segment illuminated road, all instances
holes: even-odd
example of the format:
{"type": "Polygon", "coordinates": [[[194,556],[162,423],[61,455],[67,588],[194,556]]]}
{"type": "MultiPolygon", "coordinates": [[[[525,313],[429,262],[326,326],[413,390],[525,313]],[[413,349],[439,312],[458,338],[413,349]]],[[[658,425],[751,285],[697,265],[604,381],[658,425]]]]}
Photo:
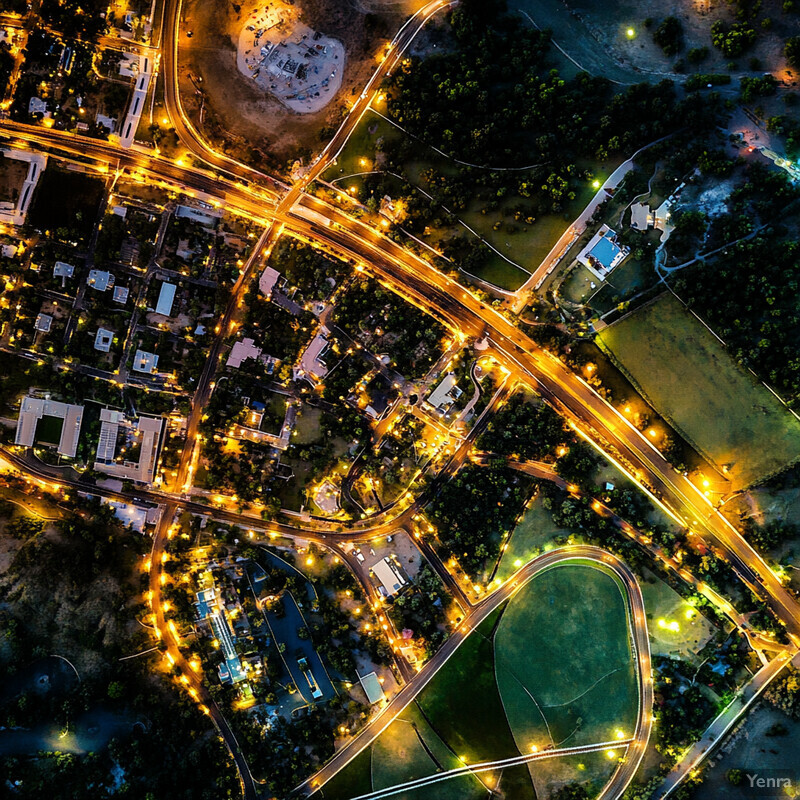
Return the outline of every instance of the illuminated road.
{"type": "Polygon", "coordinates": [[[311,795],[380,736],[399,714],[418,696],[474,629],[499,606],[537,575],[549,569],[572,562],[591,563],[614,574],[624,589],[630,627],[632,648],[636,664],[639,703],[636,727],[625,757],[621,759],[611,778],[599,796],[599,800],[619,797],[632,780],[646,749],[652,726],[653,689],[649,641],[643,598],[635,577],[626,565],[610,553],[589,545],[578,545],[552,550],[530,561],[515,575],[477,605],[441,648],[384,708],[376,718],[363,729],[316,774],[299,786],[297,791],[311,795]]]}

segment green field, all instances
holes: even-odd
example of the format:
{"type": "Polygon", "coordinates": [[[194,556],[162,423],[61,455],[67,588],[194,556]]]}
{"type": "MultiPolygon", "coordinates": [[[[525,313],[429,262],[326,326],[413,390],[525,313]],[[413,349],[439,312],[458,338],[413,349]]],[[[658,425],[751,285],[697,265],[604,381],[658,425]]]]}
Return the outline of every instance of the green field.
{"type": "MultiPolygon", "coordinates": [[[[510,758],[548,744],[546,718],[558,747],[614,740],[618,730],[632,734],[637,710],[635,668],[631,656],[625,602],[615,578],[590,563],[556,566],[533,579],[475,629],[411,705],[407,706],[370,747],[327,784],[316,800],[348,800],[372,789],[387,788],[420,777],[457,768],[461,762],[472,763],[510,758]],[[604,636],[595,636],[600,627],[604,636]]],[[[503,796],[517,800],[534,800],[566,782],[579,781],[592,791],[603,785],[616,761],[603,752],[579,758],[557,758],[536,764],[443,781],[420,790],[396,795],[403,800],[480,800],[498,786],[503,796]]]]}
{"type": "Polygon", "coordinates": [[[652,654],[677,657],[689,660],[701,650],[713,634],[714,628],[708,620],[666,583],[647,571],[641,586],[650,636],[652,654]]]}
{"type": "Polygon", "coordinates": [[[542,506],[542,497],[537,494],[530,502],[520,521],[513,530],[507,542],[507,548],[502,554],[494,578],[505,581],[526,563],[539,554],[548,546],[555,546],[553,540],[558,536],[569,536],[570,531],[558,528],[555,524],[549,511],[542,506]]]}
{"type": "MultiPolygon", "coordinates": [[[[525,282],[547,254],[570,223],[588,203],[594,192],[589,182],[577,188],[576,198],[566,204],[562,214],[544,214],[531,225],[518,224],[516,231],[511,229],[506,211],[516,205],[512,199],[502,203],[494,211],[486,211],[486,201],[476,200],[458,215],[468,226],[512,263],[487,247],[487,261],[474,276],[505,290],[515,290],[525,282]]],[[[324,180],[335,183],[344,190],[354,186],[357,197],[361,196],[362,180],[357,176],[380,168],[377,145],[380,140],[394,139],[407,135],[371,111],[361,121],[335,164],[324,173],[324,180]]],[[[423,143],[415,142],[418,159],[404,165],[404,169],[411,183],[419,188],[425,188],[420,174],[431,167],[443,174],[456,175],[458,167],[455,161],[438,153],[423,143]]],[[[460,225],[434,231],[427,238],[428,243],[435,247],[444,239],[456,234],[470,236],[469,232],[460,225]]]]}
{"type": "Polygon", "coordinates": [[[721,468],[726,465],[735,489],[748,486],[796,461],[800,455],[800,424],[764,386],[737,366],[716,338],[669,293],[599,333],[597,342],[616,362],[649,403],[705,457],[721,468]]]}
{"type": "Polygon", "coordinates": [[[591,565],[576,564],[556,567],[536,577],[522,588],[509,605],[498,627],[494,642],[497,682],[509,722],[518,746],[522,752],[551,745],[561,747],[613,740],[618,729],[630,735],[634,728],[638,704],[636,678],[629,637],[626,604],[616,578],[591,565]]]}

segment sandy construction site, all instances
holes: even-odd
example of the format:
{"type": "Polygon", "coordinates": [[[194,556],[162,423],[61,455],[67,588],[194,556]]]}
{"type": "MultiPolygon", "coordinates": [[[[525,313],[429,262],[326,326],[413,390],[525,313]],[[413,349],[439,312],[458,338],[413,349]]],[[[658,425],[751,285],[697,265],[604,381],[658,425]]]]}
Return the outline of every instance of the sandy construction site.
{"type": "Polygon", "coordinates": [[[274,95],[292,110],[302,113],[315,112],[325,107],[334,97],[341,86],[345,59],[345,50],[342,43],[313,30],[299,21],[297,12],[278,0],[270,0],[266,4],[258,6],[246,19],[239,38],[237,54],[237,66],[242,73],[253,80],[258,86],[274,95]]]}

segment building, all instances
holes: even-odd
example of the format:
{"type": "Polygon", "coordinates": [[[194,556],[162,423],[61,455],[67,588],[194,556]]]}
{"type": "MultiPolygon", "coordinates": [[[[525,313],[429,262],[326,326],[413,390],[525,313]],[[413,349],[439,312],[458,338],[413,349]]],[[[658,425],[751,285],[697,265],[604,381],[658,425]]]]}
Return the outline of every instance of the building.
{"type": "Polygon", "coordinates": [[[386,557],[372,566],[370,570],[379,582],[378,590],[385,597],[390,597],[396,594],[407,584],[407,580],[403,575],[399,566],[395,560],[391,557],[386,557]]]}
{"type": "Polygon", "coordinates": [[[268,297],[270,297],[280,278],[280,273],[276,270],[268,266],[262,273],[259,279],[259,289],[262,294],[268,297]]]}
{"type": "Polygon", "coordinates": [[[38,442],[43,444],[56,446],[58,454],[72,458],[76,456],[83,414],[83,406],[68,404],[44,398],[25,396],[21,403],[14,444],[25,447],[31,447],[38,442]]]}
{"type": "Polygon", "coordinates": [[[111,409],[102,409],[100,413],[101,426],[94,469],[114,477],[146,483],[153,483],[164,430],[164,419],[160,417],[141,416],[136,419],[130,419],[122,411],[111,409]],[[138,457],[135,461],[129,454],[134,452],[138,457]]]}
{"type": "Polygon", "coordinates": [[[224,612],[217,589],[213,586],[197,593],[197,611],[199,619],[208,621],[224,657],[224,661],[219,668],[219,677],[222,682],[236,683],[245,679],[246,675],[241,665],[241,661],[235,647],[235,642],[224,612]]]}
{"type": "Polygon", "coordinates": [[[74,266],[62,261],[56,261],[54,266],[53,273],[54,277],[61,277],[63,286],[63,279],[73,277],[74,273],[74,266]]]}
{"type": "Polygon", "coordinates": [[[330,332],[323,326],[303,353],[301,357],[299,366],[294,369],[294,379],[308,378],[315,382],[322,380],[328,374],[328,368],[322,359],[327,351],[329,346],[328,336],[330,332]]]}
{"type": "Polygon", "coordinates": [[[114,286],[115,276],[109,272],[91,269],[86,283],[91,287],[99,291],[105,292],[108,289],[114,286]]]}
{"type": "Polygon", "coordinates": [[[53,317],[43,313],[39,313],[35,321],[35,330],[41,332],[46,333],[50,331],[52,325],[53,317]]]}
{"type": "Polygon", "coordinates": [[[365,692],[369,704],[373,705],[386,699],[384,691],[377,674],[374,671],[364,676],[359,676],[359,680],[365,692]]]}
{"type": "Polygon", "coordinates": [[[426,405],[441,414],[446,413],[457,399],[461,396],[462,391],[457,385],[457,378],[454,373],[448,373],[444,378],[431,393],[425,401],[426,405]]]}
{"type": "Polygon", "coordinates": [[[154,375],[157,371],[157,367],[159,358],[157,354],[137,349],[135,353],[132,368],[135,371],[154,375]]]}
{"type": "Polygon", "coordinates": [[[176,291],[176,285],[168,282],[162,282],[158,300],[156,306],[155,313],[167,317],[171,316],[172,308],[176,291]]]}
{"type": "Polygon", "coordinates": [[[631,205],[631,227],[635,230],[642,232],[646,231],[652,226],[654,221],[652,214],[648,205],[644,203],[638,202],[631,205]]]}
{"type": "Polygon", "coordinates": [[[122,305],[126,304],[129,294],[129,287],[115,286],[113,293],[113,301],[122,305]]]}
{"type": "Polygon", "coordinates": [[[327,479],[317,487],[313,494],[314,503],[326,514],[335,514],[340,510],[339,497],[340,492],[337,486],[331,480],[327,479]]]}
{"type": "Polygon", "coordinates": [[[95,338],[94,347],[97,350],[101,352],[109,352],[113,341],[113,331],[100,327],[98,330],[95,338]]]}
{"type": "Polygon", "coordinates": [[[577,257],[578,262],[582,264],[594,274],[599,280],[604,281],[608,276],[627,256],[629,252],[628,248],[619,244],[616,237],[616,233],[604,224],[577,257]]]}
{"type": "Polygon", "coordinates": [[[227,359],[226,366],[232,367],[237,369],[241,366],[242,362],[250,358],[257,359],[261,356],[261,349],[256,347],[252,338],[245,338],[241,341],[235,342],[232,347],[227,359]]]}

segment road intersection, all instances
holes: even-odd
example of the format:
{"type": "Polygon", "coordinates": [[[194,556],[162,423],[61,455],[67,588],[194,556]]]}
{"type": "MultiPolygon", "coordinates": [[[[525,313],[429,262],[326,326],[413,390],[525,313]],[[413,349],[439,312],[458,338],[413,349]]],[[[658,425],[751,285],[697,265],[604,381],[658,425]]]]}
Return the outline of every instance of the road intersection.
{"type": "MultiPolygon", "coordinates": [[[[622,469],[677,522],[713,542],[723,552],[753,592],[766,597],[796,644],[800,644],[800,606],[764,561],[693,483],[674,469],[658,450],[593,388],[478,297],[387,236],[331,204],[304,192],[339,154],[358,123],[380,93],[380,87],[428,19],[452,3],[432,1],[406,23],[335,136],[305,174],[292,187],[211,148],[184,113],[178,85],[177,56],[181,0],[166,0],[163,13],[162,62],[167,112],[182,144],[213,171],[179,164],[138,146],[125,151],[114,144],[2,120],[0,134],[22,146],[36,146],[72,160],[93,160],[106,169],[157,178],[169,186],[210,199],[263,224],[264,232],[236,283],[193,398],[186,443],[179,465],[177,487],[189,487],[200,440],[198,424],[211,393],[223,346],[247,286],[280,231],[312,241],[360,267],[464,337],[488,340],[491,355],[519,382],[534,390],[565,416],[576,431],[622,469]]],[[[209,695],[197,671],[182,656],[177,635],[166,621],[161,600],[162,558],[178,508],[207,514],[209,509],[188,496],[149,492],[135,493],[165,507],[150,557],[150,598],[154,624],[166,648],[165,656],[188,690],[213,721],[232,753],[247,799],[257,797],[255,783],[233,733],[209,695]]],[[[592,551],[579,555],[554,551],[524,567],[513,582],[522,583],[541,570],[575,557],[607,561],[627,589],[640,683],[640,710],[637,730],[626,757],[602,793],[604,798],[618,797],[628,785],[645,750],[652,723],[652,677],[644,611],[635,578],[613,556],[592,551]]],[[[322,523],[299,526],[271,523],[268,530],[332,546],[341,540],[384,535],[410,522],[420,507],[414,502],[353,524],[347,531],[336,531],[322,523]]],[[[495,591],[469,611],[462,627],[392,701],[396,713],[417,695],[470,631],[517,587],[512,583],[495,591]]],[[[334,757],[313,780],[323,783],[357,753],[381,732],[372,724],[334,757]]],[[[39,473],[13,453],[6,454],[16,468],[46,482],[65,481],[44,469],[39,473]]],[[[443,566],[438,565],[450,579],[448,585],[464,606],[470,602],[443,566]]],[[[467,456],[472,443],[466,439],[452,465],[458,466],[467,456]]],[[[214,516],[242,521],[248,516],[220,510],[214,516]]],[[[85,491],[131,499],[130,495],[80,487],[85,491]]],[[[387,726],[395,714],[384,712],[387,726]]],[[[436,565],[435,554],[425,553],[436,565]]]]}

